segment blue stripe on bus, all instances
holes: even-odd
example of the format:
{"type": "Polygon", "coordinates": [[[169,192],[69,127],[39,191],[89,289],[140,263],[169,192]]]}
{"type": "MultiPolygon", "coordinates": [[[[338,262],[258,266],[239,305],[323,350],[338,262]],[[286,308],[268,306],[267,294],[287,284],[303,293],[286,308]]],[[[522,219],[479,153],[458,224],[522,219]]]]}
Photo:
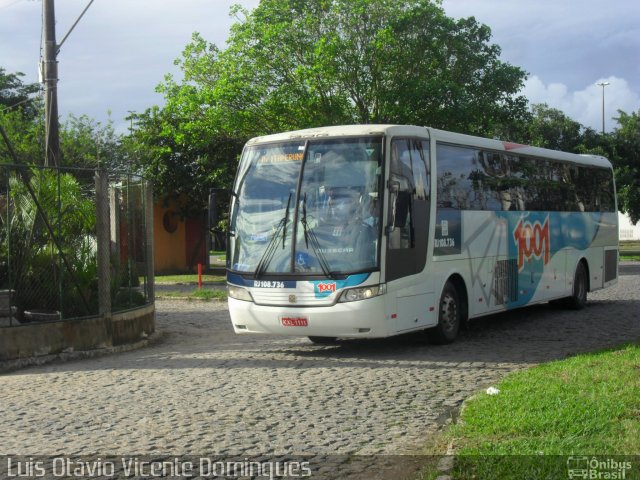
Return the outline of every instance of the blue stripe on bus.
{"type": "Polygon", "coordinates": [[[239,275],[231,272],[227,272],[227,281],[229,284],[252,288],[277,288],[294,289],[297,285],[297,281],[285,280],[263,280],[245,279],[239,275]]]}

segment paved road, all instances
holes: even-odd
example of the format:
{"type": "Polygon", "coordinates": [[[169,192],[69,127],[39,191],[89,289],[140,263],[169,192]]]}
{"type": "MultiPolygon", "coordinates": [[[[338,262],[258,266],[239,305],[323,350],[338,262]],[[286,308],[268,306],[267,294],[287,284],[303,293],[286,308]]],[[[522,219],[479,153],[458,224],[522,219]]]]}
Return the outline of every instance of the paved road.
{"type": "Polygon", "coordinates": [[[145,453],[246,455],[269,454],[404,454],[416,452],[465,398],[495,383],[509,372],[547,361],[639,339],[640,335],[640,265],[622,266],[620,281],[615,288],[591,294],[589,308],[579,312],[558,310],[545,305],[475,321],[453,346],[424,346],[416,336],[366,342],[344,342],[336,346],[315,346],[305,339],[233,335],[224,304],[172,301],[158,301],[157,327],[164,332],[161,342],[145,349],[86,360],[35,367],[0,376],[0,453],[30,454],[120,454],[145,453]]]}

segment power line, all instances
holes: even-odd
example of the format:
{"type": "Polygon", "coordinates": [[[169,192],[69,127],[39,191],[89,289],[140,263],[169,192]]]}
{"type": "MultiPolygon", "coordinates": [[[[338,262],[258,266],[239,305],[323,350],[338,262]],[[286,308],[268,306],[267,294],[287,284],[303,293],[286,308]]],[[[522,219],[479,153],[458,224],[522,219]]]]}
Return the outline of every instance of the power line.
{"type": "Polygon", "coordinates": [[[8,8],[18,3],[25,0],[16,0],[12,2],[4,5],[0,5],[0,8],[8,8]]]}
{"type": "MultiPolygon", "coordinates": [[[[27,98],[21,101],[11,105],[5,107],[1,109],[0,108],[0,113],[13,109],[21,105],[34,100],[36,98],[34,97],[30,98],[27,98]]],[[[41,96],[43,91],[39,90],[36,96],[41,96]]]]}
{"type": "Polygon", "coordinates": [[[78,23],[95,0],[90,0],[88,4],[65,35],[61,41],[57,46],[57,52],[55,53],[59,53],[62,46],[65,41],[74,29],[78,23]]]}

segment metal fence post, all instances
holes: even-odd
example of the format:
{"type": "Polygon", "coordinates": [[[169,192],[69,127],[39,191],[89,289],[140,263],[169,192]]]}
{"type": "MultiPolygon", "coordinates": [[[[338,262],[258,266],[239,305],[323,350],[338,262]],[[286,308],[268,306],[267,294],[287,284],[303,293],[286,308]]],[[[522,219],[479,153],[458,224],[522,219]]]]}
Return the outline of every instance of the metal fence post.
{"type": "Polygon", "coordinates": [[[147,301],[152,304],[155,300],[155,296],[154,287],[155,283],[154,276],[155,278],[154,243],[154,211],[153,188],[151,181],[143,180],[144,190],[144,201],[145,209],[144,216],[145,220],[146,246],[146,261],[147,293],[147,301]]]}
{"type": "Polygon", "coordinates": [[[111,253],[110,214],[110,202],[108,174],[103,168],[95,171],[96,197],[96,225],[97,247],[97,267],[98,279],[99,311],[100,315],[107,318],[111,317],[111,278],[110,257],[111,253]]]}

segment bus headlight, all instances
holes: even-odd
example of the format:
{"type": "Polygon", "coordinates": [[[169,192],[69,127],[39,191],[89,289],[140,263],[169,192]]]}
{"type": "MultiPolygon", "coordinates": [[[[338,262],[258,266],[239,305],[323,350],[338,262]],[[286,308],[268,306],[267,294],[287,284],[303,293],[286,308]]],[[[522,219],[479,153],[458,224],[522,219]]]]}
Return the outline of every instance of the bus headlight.
{"type": "Polygon", "coordinates": [[[339,302],[350,302],[362,300],[372,298],[379,295],[384,294],[386,290],[385,285],[374,285],[370,286],[348,289],[341,294],[339,302]]]}
{"type": "Polygon", "coordinates": [[[229,297],[240,300],[253,302],[253,299],[249,291],[245,288],[232,285],[228,285],[228,293],[229,297]]]}

